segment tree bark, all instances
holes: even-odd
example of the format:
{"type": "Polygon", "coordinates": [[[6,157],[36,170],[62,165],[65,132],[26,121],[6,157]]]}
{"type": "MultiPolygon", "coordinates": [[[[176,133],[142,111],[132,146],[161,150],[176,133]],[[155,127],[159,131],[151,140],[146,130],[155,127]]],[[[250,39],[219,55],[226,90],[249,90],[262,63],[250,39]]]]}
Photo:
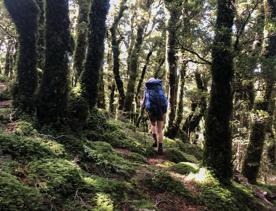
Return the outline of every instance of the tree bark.
{"type": "Polygon", "coordinates": [[[17,64],[17,81],[16,88],[14,94],[14,106],[18,109],[24,112],[32,114],[34,110],[34,93],[37,87],[37,73],[36,69],[37,55],[36,51],[37,45],[38,18],[39,14],[39,9],[36,3],[32,0],[5,0],[4,2],[7,9],[12,19],[15,24],[18,34],[19,48],[17,64]]]}
{"type": "Polygon", "coordinates": [[[211,96],[208,111],[206,125],[206,137],[204,155],[204,164],[213,170],[216,177],[223,181],[228,181],[232,176],[232,142],[230,125],[230,121],[232,113],[232,109],[233,105],[232,100],[233,99],[231,85],[234,70],[233,72],[232,37],[232,30],[234,15],[234,8],[233,1],[229,0],[217,0],[217,15],[215,37],[212,50],[212,63],[211,67],[212,79],[211,96]]]}
{"type": "Polygon", "coordinates": [[[144,29],[146,24],[147,23],[143,22],[138,26],[136,39],[134,47],[129,56],[129,77],[128,82],[126,95],[124,107],[124,111],[129,112],[131,112],[133,108],[133,104],[135,93],[135,89],[136,81],[138,74],[138,65],[140,53],[143,41],[144,29]]]}
{"type": "Polygon", "coordinates": [[[43,124],[58,123],[64,119],[66,112],[69,87],[68,82],[68,58],[70,42],[68,0],[46,0],[46,46],[45,69],[43,73],[41,84],[38,96],[38,101],[37,116],[40,123],[43,124]]]}
{"type": "Polygon", "coordinates": [[[177,27],[176,20],[178,20],[180,16],[180,11],[178,11],[178,8],[172,8],[172,6],[169,10],[170,14],[170,17],[168,21],[167,32],[167,57],[169,77],[169,107],[168,122],[166,134],[169,138],[171,138],[174,131],[175,126],[174,125],[176,116],[177,102],[177,93],[178,89],[177,82],[177,64],[176,47],[177,27]]]}
{"type": "Polygon", "coordinates": [[[124,12],[127,8],[125,5],[127,1],[128,0],[122,0],[119,11],[118,15],[115,17],[114,21],[110,30],[111,32],[112,41],[113,61],[113,72],[115,80],[119,94],[119,109],[122,110],[124,105],[125,97],[124,85],[120,74],[120,53],[119,46],[120,42],[117,37],[117,32],[118,26],[120,21],[123,16],[124,12]]]}
{"type": "Polygon", "coordinates": [[[8,77],[11,77],[12,73],[13,65],[13,48],[14,48],[12,40],[9,40],[8,43],[7,50],[6,48],[5,62],[4,71],[4,75],[8,77]]]}
{"type": "Polygon", "coordinates": [[[77,36],[76,41],[76,45],[74,55],[74,63],[75,77],[74,75],[75,81],[75,85],[77,82],[81,74],[84,69],[84,63],[87,46],[87,37],[88,27],[87,29],[88,23],[88,18],[89,12],[90,0],[78,0],[79,9],[79,13],[77,22],[76,31],[77,36]]]}
{"type": "Polygon", "coordinates": [[[102,109],[106,109],[105,95],[105,91],[104,76],[103,68],[101,68],[99,79],[99,89],[98,93],[99,91],[98,98],[97,107],[102,109]]]}
{"type": "Polygon", "coordinates": [[[175,138],[179,133],[181,123],[183,119],[184,105],[184,89],[185,83],[186,69],[186,65],[188,64],[184,63],[180,73],[180,79],[179,77],[180,84],[179,101],[177,107],[177,112],[175,124],[174,123],[173,127],[170,132],[170,136],[171,138],[175,138]]]}
{"type": "Polygon", "coordinates": [[[140,79],[137,86],[135,99],[137,107],[140,105],[139,100],[141,98],[139,98],[141,90],[142,85],[145,77],[145,75],[147,71],[150,60],[151,57],[154,49],[152,47],[151,50],[148,52],[144,66],[142,70],[142,72],[140,78],[140,79]]]}
{"type": "Polygon", "coordinates": [[[99,75],[103,64],[104,48],[104,41],[106,33],[106,23],[105,25],[107,15],[109,8],[109,0],[94,1],[93,0],[91,4],[91,8],[89,16],[89,25],[88,46],[88,50],[86,59],[85,64],[85,68],[83,72],[80,80],[82,89],[82,97],[87,101],[90,108],[92,108],[96,106],[98,95],[99,75]]]}
{"type": "Polygon", "coordinates": [[[38,31],[38,37],[37,52],[38,56],[37,63],[37,67],[42,70],[44,70],[45,66],[45,0],[36,0],[37,3],[39,7],[40,11],[38,31]]]}
{"type": "Polygon", "coordinates": [[[276,25],[276,2],[269,0],[264,0],[264,7],[265,21],[264,32],[268,35],[267,39],[263,41],[263,52],[262,73],[265,80],[266,87],[264,95],[261,100],[257,101],[255,106],[256,110],[264,114],[267,114],[267,118],[262,116],[257,113],[252,126],[250,138],[245,159],[244,161],[242,173],[247,178],[250,183],[256,183],[258,175],[264,144],[269,121],[269,111],[273,93],[275,91],[276,71],[275,65],[276,53],[276,40],[275,27],[270,27],[276,25]]]}
{"type": "Polygon", "coordinates": [[[192,103],[192,111],[187,118],[184,124],[183,125],[182,129],[188,136],[188,138],[193,131],[194,133],[197,127],[198,127],[201,120],[204,115],[205,115],[207,106],[205,94],[207,91],[207,87],[202,75],[198,72],[195,73],[195,78],[196,82],[200,97],[196,100],[198,101],[194,103],[192,103]]]}

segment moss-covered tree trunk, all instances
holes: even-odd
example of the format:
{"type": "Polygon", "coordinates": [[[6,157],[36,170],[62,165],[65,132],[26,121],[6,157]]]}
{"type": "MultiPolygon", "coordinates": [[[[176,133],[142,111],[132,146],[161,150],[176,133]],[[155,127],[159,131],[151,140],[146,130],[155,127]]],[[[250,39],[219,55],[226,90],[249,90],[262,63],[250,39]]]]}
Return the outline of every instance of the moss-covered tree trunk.
{"type": "Polygon", "coordinates": [[[132,50],[128,60],[129,64],[128,66],[129,68],[128,73],[129,71],[129,76],[126,95],[124,106],[124,111],[129,112],[131,112],[133,108],[133,103],[135,95],[136,79],[137,81],[138,71],[138,64],[143,41],[144,29],[146,24],[143,20],[143,22],[139,24],[136,37],[135,44],[132,50]]]}
{"type": "Polygon", "coordinates": [[[267,34],[267,39],[263,41],[263,51],[262,72],[265,82],[265,92],[262,98],[257,101],[255,105],[256,114],[252,126],[249,143],[247,150],[246,156],[244,161],[242,173],[251,183],[255,183],[257,179],[265,140],[268,126],[269,119],[270,105],[272,100],[273,92],[275,91],[276,71],[276,6],[276,2],[269,0],[264,0],[264,6],[265,20],[264,33],[267,34]]]}
{"type": "Polygon", "coordinates": [[[176,50],[177,44],[177,25],[176,21],[179,19],[181,12],[180,14],[179,8],[173,8],[177,6],[176,5],[172,5],[174,6],[168,7],[168,9],[170,13],[170,17],[168,21],[167,32],[167,56],[168,68],[169,90],[169,102],[170,108],[169,106],[168,122],[166,134],[166,136],[171,137],[172,137],[172,134],[175,134],[175,127],[174,125],[176,116],[177,106],[177,94],[178,90],[177,81],[177,48],[176,50]]]}
{"type": "Polygon", "coordinates": [[[37,73],[36,69],[37,55],[36,51],[37,43],[38,19],[39,15],[39,9],[36,3],[32,0],[5,0],[4,2],[7,9],[12,19],[15,24],[18,34],[19,48],[17,64],[17,80],[16,89],[14,93],[14,106],[20,110],[27,113],[32,113],[34,110],[34,93],[37,87],[37,73]]]}
{"type": "Polygon", "coordinates": [[[69,23],[68,4],[68,0],[46,0],[46,5],[45,9],[46,17],[46,46],[45,69],[43,73],[41,84],[38,96],[38,102],[37,115],[38,119],[42,124],[46,123],[56,123],[64,118],[67,106],[68,92],[68,57],[70,41],[69,23]]]}
{"type": "Polygon", "coordinates": [[[206,124],[206,137],[204,155],[204,164],[213,170],[215,175],[220,179],[226,181],[232,177],[232,141],[230,123],[232,112],[233,103],[232,102],[232,93],[231,84],[233,76],[233,70],[232,39],[232,30],[234,15],[234,8],[233,1],[229,0],[217,0],[217,18],[215,27],[215,38],[212,50],[212,64],[211,68],[212,80],[211,93],[206,124]]]}
{"type": "Polygon", "coordinates": [[[81,73],[84,69],[84,63],[87,46],[87,33],[88,27],[87,29],[88,23],[88,19],[90,4],[91,0],[78,0],[79,9],[79,13],[77,21],[76,32],[76,43],[74,55],[74,64],[75,76],[74,74],[75,81],[75,85],[78,80],[81,74],[81,73]]]}
{"type": "Polygon", "coordinates": [[[181,123],[183,119],[184,105],[184,89],[185,83],[186,69],[186,65],[187,65],[186,63],[182,65],[182,70],[181,68],[179,82],[180,84],[179,99],[177,106],[177,111],[176,118],[175,122],[173,126],[174,127],[171,131],[170,136],[171,138],[175,138],[179,133],[181,123]]]}
{"type": "Polygon", "coordinates": [[[40,11],[39,21],[38,32],[38,38],[37,51],[38,57],[37,62],[37,66],[39,69],[44,70],[45,64],[45,1],[47,0],[36,0],[37,3],[39,7],[40,11]]]}
{"type": "Polygon", "coordinates": [[[122,2],[121,2],[118,14],[115,18],[111,28],[110,30],[111,32],[112,45],[113,59],[113,72],[117,88],[117,89],[119,93],[119,109],[122,110],[124,105],[125,97],[124,85],[120,74],[120,51],[119,47],[120,43],[119,39],[117,37],[117,32],[118,26],[120,21],[123,16],[124,12],[127,8],[125,4],[126,4],[127,0],[122,0],[122,2]]]}
{"type": "Polygon", "coordinates": [[[206,80],[204,80],[202,75],[198,72],[195,72],[195,80],[197,85],[199,98],[195,100],[197,101],[193,103],[192,104],[191,112],[188,116],[183,125],[182,129],[188,136],[188,138],[193,131],[194,133],[197,127],[198,127],[200,122],[205,115],[207,106],[205,94],[207,91],[207,89],[206,80]]]}
{"type": "Polygon", "coordinates": [[[109,8],[109,0],[100,0],[102,1],[92,0],[91,7],[89,17],[88,42],[88,49],[84,68],[85,68],[82,74],[80,79],[82,90],[82,96],[86,99],[88,103],[90,108],[92,108],[96,105],[98,96],[98,90],[100,70],[101,70],[103,64],[104,48],[104,41],[106,33],[106,19],[109,8]]]}
{"type": "Polygon", "coordinates": [[[97,107],[102,109],[106,109],[105,94],[105,89],[104,76],[104,72],[103,70],[105,69],[101,68],[99,79],[99,88],[98,93],[99,91],[98,98],[97,107]]]}
{"type": "Polygon", "coordinates": [[[10,39],[8,42],[6,52],[5,58],[4,75],[8,77],[10,77],[12,75],[13,65],[13,54],[14,44],[12,40],[10,39]]]}
{"type": "Polygon", "coordinates": [[[110,88],[110,92],[109,103],[109,109],[110,113],[113,113],[111,114],[115,113],[114,103],[116,86],[115,82],[113,82],[110,88]]]}
{"type": "Polygon", "coordinates": [[[146,60],[142,70],[142,72],[137,86],[135,99],[137,107],[141,106],[140,105],[139,101],[141,92],[142,85],[145,77],[146,71],[147,73],[148,66],[150,62],[150,59],[152,55],[154,48],[151,48],[146,57],[146,60]]]}

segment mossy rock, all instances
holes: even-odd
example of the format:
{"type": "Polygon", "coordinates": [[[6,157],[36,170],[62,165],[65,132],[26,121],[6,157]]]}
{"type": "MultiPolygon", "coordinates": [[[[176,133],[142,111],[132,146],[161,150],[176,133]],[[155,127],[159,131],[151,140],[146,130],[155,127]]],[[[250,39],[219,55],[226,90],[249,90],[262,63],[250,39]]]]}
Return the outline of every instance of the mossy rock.
{"type": "Polygon", "coordinates": [[[69,161],[62,159],[41,159],[43,160],[34,161],[28,164],[28,174],[29,172],[28,178],[31,182],[31,184],[37,186],[41,192],[45,193],[49,193],[51,195],[60,194],[66,196],[74,193],[82,183],[82,179],[80,175],[80,168],[73,163],[69,161]]]}
{"type": "Polygon", "coordinates": [[[202,160],[203,158],[203,150],[198,146],[193,144],[185,143],[184,143],[183,147],[185,147],[181,150],[188,154],[193,155],[195,157],[197,158],[195,159],[202,160]]]}
{"type": "Polygon", "coordinates": [[[183,186],[181,182],[178,181],[173,178],[167,173],[163,171],[156,171],[152,174],[146,175],[140,183],[149,189],[160,193],[169,192],[178,195],[180,195],[191,200],[193,200],[193,197],[191,193],[183,186]]]}
{"type": "Polygon", "coordinates": [[[6,135],[0,134],[0,147],[2,151],[3,154],[9,154],[15,159],[22,160],[26,159],[27,160],[33,160],[48,157],[63,157],[65,152],[63,146],[53,141],[36,138],[27,138],[14,135],[6,135]]]}
{"type": "Polygon", "coordinates": [[[169,168],[169,170],[171,170],[180,174],[186,175],[190,173],[197,173],[199,170],[198,166],[196,164],[187,162],[181,162],[179,163],[178,163],[169,168]]]}
{"type": "Polygon", "coordinates": [[[203,183],[199,185],[200,191],[199,200],[210,210],[214,210],[214,211],[218,210],[237,211],[242,211],[261,210],[259,211],[267,210],[264,206],[259,203],[258,200],[253,197],[251,190],[239,184],[235,183],[231,183],[227,185],[224,185],[214,178],[211,178],[211,183],[203,183]]]}
{"type": "Polygon", "coordinates": [[[47,209],[43,206],[43,198],[39,191],[38,191],[34,188],[24,185],[18,181],[15,177],[10,174],[0,171],[0,206],[1,210],[43,210],[47,209]]]}
{"type": "Polygon", "coordinates": [[[166,137],[164,140],[164,146],[167,148],[172,148],[179,149],[181,151],[194,156],[197,160],[202,160],[203,156],[203,150],[198,146],[193,144],[187,143],[185,143],[178,139],[170,139],[166,137]]]}
{"type": "Polygon", "coordinates": [[[199,163],[199,162],[196,158],[195,156],[188,154],[179,150],[179,149],[174,148],[170,148],[166,150],[166,155],[167,159],[171,161],[176,163],[181,162],[186,162],[199,163]]]}
{"type": "Polygon", "coordinates": [[[78,95],[71,94],[70,98],[69,96],[67,111],[68,116],[67,121],[70,126],[73,129],[71,130],[77,131],[84,128],[86,125],[87,127],[89,116],[89,107],[85,99],[78,95]]]}

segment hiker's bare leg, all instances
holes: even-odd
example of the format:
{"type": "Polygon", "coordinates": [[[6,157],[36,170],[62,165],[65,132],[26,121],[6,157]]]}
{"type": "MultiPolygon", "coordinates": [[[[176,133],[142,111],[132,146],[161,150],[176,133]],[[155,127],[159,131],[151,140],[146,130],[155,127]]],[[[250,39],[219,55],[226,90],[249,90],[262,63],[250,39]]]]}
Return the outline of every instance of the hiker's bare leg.
{"type": "Polygon", "coordinates": [[[163,143],[163,137],[164,139],[163,132],[164,121],[157,121],[156,127],[157,137],[158,143],[163,143]]]}
{"type": "Polygon", "coordinates": [[[157,122],[155,121],[151,121],[151,133],[153,134],[157,134],[157,132],[156,128],[157,122]]]}

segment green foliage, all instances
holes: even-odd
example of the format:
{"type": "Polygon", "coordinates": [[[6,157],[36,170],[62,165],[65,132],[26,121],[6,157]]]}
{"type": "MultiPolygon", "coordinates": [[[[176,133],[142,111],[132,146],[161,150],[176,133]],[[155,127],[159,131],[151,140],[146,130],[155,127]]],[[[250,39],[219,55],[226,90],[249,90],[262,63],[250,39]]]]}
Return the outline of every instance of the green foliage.
{"type": "Polygon", "coordinates": [[[28,136],[37,134],[37,130],[33,127],[32,123],[25,121],[19,121],[17,122],[16,123],[16,127],[15,134],[21,136],[28,136]]]}
{"type": "Polygon", "coordinates": [[[184,197],[192,200],[193,198],[191,194],[182,184],[182,183],[176,180],[170,176],[170,175],[163,171],[158,171],[151,175],[147,175],[147,177],[143,178],[142,185],[144,185],[151,190],[161,193],[166,192],[170,192],[175,194],[180,195],[184,197]]]}
{"type": "Polygon", "coordinates": [[[11,100],[12,98],[11,94],[11,90],[9,89],[5,89],[4,91],[0,92],[0,101],[11,100]]]}
{"type": "Polygon", "coordinates": [[[166,157],[171,161],[176,163],[181,162],[186,162],[199,163],[199,162],[196,158],[195,156],[188,154],[179,150],[179,149],[174,148],[170,148],[166,150],[166,157]]]}
{"type": "Polygon", "coordinates": [[[177,139],[173,140],[174,139],[165,138],[164,143],[164,144],[166,147],[167,148],[175,148],[181,150],[181,151],[194,156],[196,159],[201,160],[202,160],[203,155],[203,151],[199,146],[188,143],[184,143],[181,141],[177,139]]]}
{"type": "Polygon", "coordinates": [[[102,142],[94,142],[92,146],[91,147],[85,146],[85,157],[86,161],[90,161],[87,166],[89,169],[92,168],[90,171],[95,172],[93,171],[97,171],[101,174],[105,174],[110,175],[114,174],[119,175],[125,177],[130,177],[135,171],[135,166],[137,165],[126,160],[121,156],[117,153],[113,151],[112,147],[108,143],[102,142]]]}
{"type": "Polygon", "coordinates": [[[0,134],[0,147],[3,154],[10,154],[14,159],[21,160],[33,160],[41,158],[50,157],[58,157],[63,156],[65,152],[64,151],[63,146],[55,142],[47,140],[45,140],[37,138],[27,138],[14,135],[6,135],[0,134]]]}
{"type": "Polygon", "coordinates": [[[193,173],[197,173],[199,170],[198,166],[193,163],[185,162],[182,162],[178,163],[169,168],[171,170],[176,172],[180,174],[184,174],[184,175],[188,174],[192,172],[193,173]]]}
{"type": "Polygon", "coordinates": [[[41,210],[45,209],[43,205],[43,200],[42,196],[37,190],[37,189],[24,185],[17,180],[16,177],[12,176],[12,175],[5,172],[0,171],[0,204],[1,210],[41,210]]]}
{"type": "Polygon", "coordinates": [[[82,183],[82,180],[80,174],[80,169],[73,163],[69,161],[62,159],[41,159],[43,160],[34,161],[28,164],[28,170],[29,173],[28,178],[33,186],[36,186],[43,193],[47,193],[51,195],[60,194],[65,195],[63,196],[69,195],[74,193],[82,183]]]}
{"type": "Polygon", "coordinates": [[[68,122],[71,127],[73,130],[77,130],[81,129],[87,125],[89,116],[89,108],[87,102],[80,96],[76,94],[72,94],[69,99],[68,102],[68,118],[68,122]]]}

